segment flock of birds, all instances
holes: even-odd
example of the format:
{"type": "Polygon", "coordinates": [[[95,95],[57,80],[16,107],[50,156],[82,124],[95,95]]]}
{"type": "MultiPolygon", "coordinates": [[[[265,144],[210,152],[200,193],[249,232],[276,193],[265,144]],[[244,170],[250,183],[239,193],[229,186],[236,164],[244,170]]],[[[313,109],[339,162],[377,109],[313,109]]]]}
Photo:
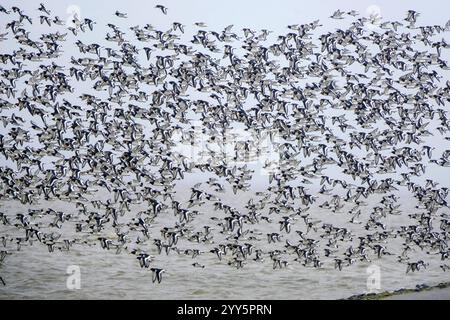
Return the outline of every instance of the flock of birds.
{"type": "MultiPolygon", "coordinates": [[[[210,31],[204,22],[195,23],[192,38],[183,24],[175,21],[167,31],[149,24],[122,29],[117,24],[127,23],[127,14],[117,11],[111,16],[104,39],[96,43],[85,43],[83,35],[97,35],[102,29],[95,20],[74,15],[69,26],[42,4],[31,16],[18,7],[0,8],[3,24],[0,42],[13,41],[14,46],[1,46],[0,97],[0,200],[3,205],[19,201],[29,209],[19,214],[0,211],[1,262],[25,245],[43,244],[49,252],[68,251],[75,246],[95,246],[131,255],[142,268],[152,270],[153,282],[161,283],[164,271],[170,276],[170,266],[161,265],[164,255],[175,254],[186,257],[188,267],[203,269],[211,266],[199,264],[198,257],[207,255],[238,270],[250,263],[267,263],[269,268],[334,268],[340,270],[351,265],[392,258],[405,265],[406,273],[425,269],[429,263],[418,255],[439,255],[443,272],[448,270],[450,218],[447,199],[449,189],[426,176],[428,167],[450,167],[450,149],[437,155],[435,146],[424,143],[428,138],[450,140],[450,123],[446,108],[450,99],[450,81],[441,81],[448,66],[442,55],[450,46],[443,38],[450,25],[417,26],[418,13],[410,10],[401,21],[380,21],[376,31],[366,27],[375,17],[360,17],[357,12],[336,11],[330,18],[348,20],[348,27],[316,35],[322,26],[319,21],[288,26],[288,33],[275,36],[270,30],[235,29],[232,24],[220,31],[210,31]],[[258,142],[268,136],[279,159],[274,163],[268,159],[261,164],[263,168],[277,167],[264,178],[267,188],[255,192],[255,169],[241,159],[251,151],[257,159],[263,153],[258,142]],[[201,132],[207,139],[201,163],[176,150],[178,145],[195,146],[196,122],[201,124],[201,132]],[[226,133],[239,126],[250,136],[233,145],[233,157],[224,154],[231,138],[226,133]],[[416,212],[404,212],[401,205],[417,200],[416,212]],[[67,204],[64,211],[51,208],[57,202],[67,204]],[[399,215],[403,219],[400,225],[392,223],[399,215]],[[37,24],[41,34],[33,36],[37,24]]],[[[156,13],[170,16],[170,10],[158,4],[156,13]]]]}

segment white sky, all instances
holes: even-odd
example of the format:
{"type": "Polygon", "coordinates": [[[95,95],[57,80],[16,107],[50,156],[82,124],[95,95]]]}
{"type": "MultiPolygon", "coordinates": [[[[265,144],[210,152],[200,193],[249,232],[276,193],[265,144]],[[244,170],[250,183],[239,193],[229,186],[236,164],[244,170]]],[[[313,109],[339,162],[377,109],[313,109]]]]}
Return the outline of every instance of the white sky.
{"type": "MultiPolygon", "coordinates": [[[[212,29],[221,28],[233,23],[237,27],[267,28],[274,31],[283,30],[289,24],[302,23],[317,19],[329,23],[336,23],[336,20],[326,19],[337,9],[344,11],[355,10],[365,15],[367,9],[372,6],[378,6],[382,16],[388,20],[405,18],[407,10],[412,9],[421,13],[419,23],[444,24],[450,19],[450,1],[437,0],[420,1],[416,0],[382,0],[378,1],[366,0],[336,1],[331,0],[309,1],[290,0],[286,1],[250,0],[232,0],[222,1],[200,0],[185,0],[181,1],[167,0],[150,1],[134,0],[48,0],[43,3],[62,18],[68,17],[66,10],[71,4],[79,7],[83,17],[94,17],[99,22],[109,22],[113,19],[120,19],[113,16],[115,10],[126,12],[129,18],[139,24],[151,23],[157,25],[165,21],[178,21],[185,24],[201,21],[206,22],[212,29]],[[157,3],[169,7],[169,12],[166,17],[157,9],[153,8],[157,3]]],[[[17,6],[23,9],[25,13],[30,13],[39,6],[39,1],[2,0],[1,4],[6,7],[17,6]]]]}

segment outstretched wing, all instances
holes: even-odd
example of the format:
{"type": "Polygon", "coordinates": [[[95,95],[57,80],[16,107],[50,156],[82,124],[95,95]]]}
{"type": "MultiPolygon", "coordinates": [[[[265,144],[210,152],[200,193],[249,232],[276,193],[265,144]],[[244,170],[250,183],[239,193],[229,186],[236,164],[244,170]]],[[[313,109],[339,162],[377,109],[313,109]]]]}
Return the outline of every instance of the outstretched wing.
{"type": "Polygon", "coordinates": [[[160,282],[161,284],[162,278],[162,271],[158,272],[157,271],[156,276],[159,284],[160,282]]]}

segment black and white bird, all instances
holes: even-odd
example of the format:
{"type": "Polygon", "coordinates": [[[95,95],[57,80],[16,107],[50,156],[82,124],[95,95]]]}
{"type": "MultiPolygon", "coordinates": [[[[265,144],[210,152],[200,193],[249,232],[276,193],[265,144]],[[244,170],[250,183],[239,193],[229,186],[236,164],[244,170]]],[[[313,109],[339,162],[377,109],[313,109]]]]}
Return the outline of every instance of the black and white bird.
{"type": "Polygon", "coordinates": [[[155,8],[160,9],[163,14],[167,14],[168,10],[167,7],[158,4],[158,5],[155,6],[155,8]]]}
{"type": "Polygon", "coordinates": [[[158,283],[161,283],[162,279],[162,275],[165,271],[164,269],[158,268],[151,268],[152,274],[152,282],[158,281],[158,283]]]}

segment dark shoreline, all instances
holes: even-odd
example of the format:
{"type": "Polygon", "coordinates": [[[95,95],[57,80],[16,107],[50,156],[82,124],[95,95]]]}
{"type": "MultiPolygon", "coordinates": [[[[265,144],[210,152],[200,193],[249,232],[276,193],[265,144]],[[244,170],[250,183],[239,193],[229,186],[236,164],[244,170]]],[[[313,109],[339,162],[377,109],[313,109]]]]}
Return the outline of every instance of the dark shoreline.
{"type": "Polygon", "coordinates": [[[425,284],[421,284],[416,286],[416,288],[412,289],[406,289],[404,288],[393,291],[386,291],[379,293],[371,293],[354,295],[342,300],[381,300],[386,298],[398,296],[406,294],[423,292],[435,290],[442,289],[450,288],[450,282],[442,282],[433,286],[429,286],[425,284]]]}

